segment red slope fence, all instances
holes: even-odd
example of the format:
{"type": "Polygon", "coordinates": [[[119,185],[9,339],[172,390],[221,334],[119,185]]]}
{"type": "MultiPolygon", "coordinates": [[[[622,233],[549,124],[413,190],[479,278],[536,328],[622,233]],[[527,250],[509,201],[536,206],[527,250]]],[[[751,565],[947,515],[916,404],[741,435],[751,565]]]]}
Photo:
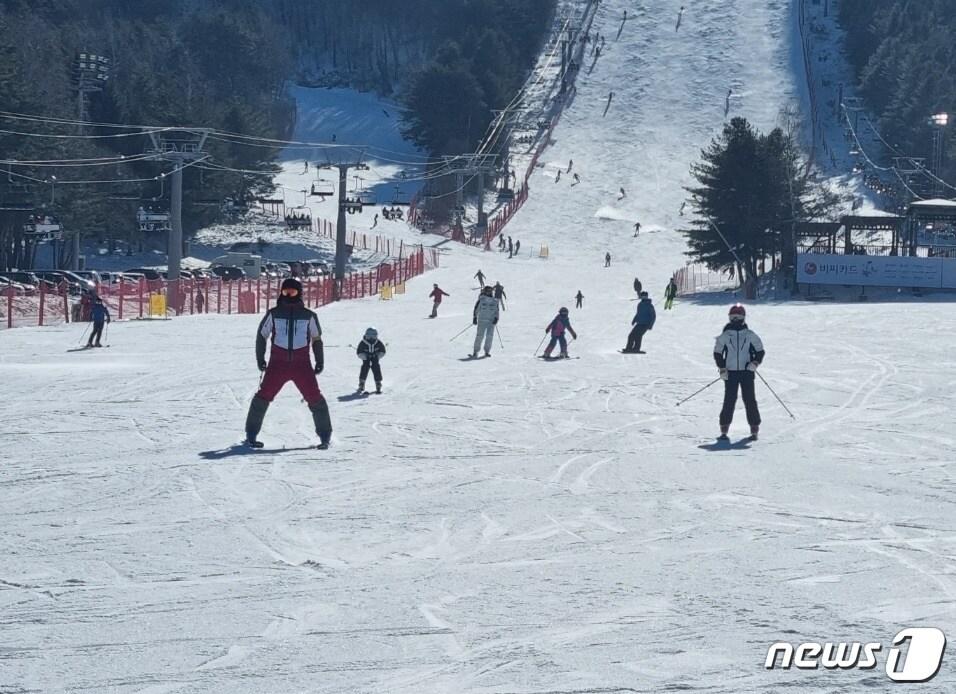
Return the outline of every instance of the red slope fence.
{"type": "MultiPolygon", "coordinates": [[[[274,303],[279,294],[282,278],[264,278],[227,281],[216,279],[181,280],[182,304],[177,311],[170,307],[167,312],[180,315],[207,313],[230,314],[259,313],[274,303]]],[[[11,289],[0,291],[0,328],[55,325],[89,320],[91,297],[71,296],[65,283],[50,292],[42,285],[38,292],[25,295],[11,289]]],[[[367,271],[349,273],[343,281],[341,299],[354,299],[379,295],[386,286],[394,291],[407,281],[439,266],[438,250],[417,247],[406,257],[387,262],[367,271]]],[[[98,285],[97,290],[115,320],[166,317],[152,313],[154,297],[166,297],[167,284],[165,280],[140,280],[98,285]]],[[[329,277],[299,278],[303,285],[303,298],[307,306],[316,308],[333,302],[334,280],[329,277]]]]}

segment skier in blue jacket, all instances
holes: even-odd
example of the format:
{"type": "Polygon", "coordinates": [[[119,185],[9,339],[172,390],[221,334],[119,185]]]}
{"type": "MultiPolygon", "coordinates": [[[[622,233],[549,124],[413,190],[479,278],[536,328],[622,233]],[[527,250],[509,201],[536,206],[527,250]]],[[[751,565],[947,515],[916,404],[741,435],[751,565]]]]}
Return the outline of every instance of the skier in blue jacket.
{"type": "Polygon", "coordinates": [[[646,332],[652,329],[656,319],[656,311],[647,292],[642,290],[636,313],[632,321],[632,329],[628,337],[627,345],[623,351],[625,353],[642,353],[641,348],[643,336],[646,332]]]}
{"type": "Polygon", "coordinates": [[[545,332],[550,333],[551,338],[547,347],[544,353],[544,358],[550,358],[554,347],[559,344],[561,349],[560,354],[560,358],[568,358],[567,343],[565,333],[569,332],[576,341],[577,337],[576,333],[571,326],[569,318],[569,311],[567,307],[562,307],[557,315],[546,328],[545,332]]]}
{"type": "Polygon", "coordinates": [[[111,322],[111,317],[108,308],[103,302],[102,298],[97,297],[94,302],[90,310],[90,318],[94,324],[86,347],[102,347],[101,342],[101,338],[105,324],[111,322]]]}

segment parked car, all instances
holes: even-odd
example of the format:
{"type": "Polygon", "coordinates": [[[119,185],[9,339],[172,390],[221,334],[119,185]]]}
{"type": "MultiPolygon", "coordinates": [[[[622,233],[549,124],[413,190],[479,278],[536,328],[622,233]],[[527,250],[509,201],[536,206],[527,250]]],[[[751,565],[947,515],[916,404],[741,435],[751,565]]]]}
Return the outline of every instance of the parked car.
{"type": "Polygon", "coordinates": [[[307,261],[312,268],[313,274],[318,277],[327,276],[330,272],[327,263],[320,261],[307,261]]]}
{"type": "Polygon", "coordinates": [[[218,277],[225,281],[231,281],[245,279],[245,273],[241,268],[230,266],[223,266],[222,265],[211,268],[212,272],[218,277]]]}
{"type": "Polygon", "coordinates": [[[94,286],[104,282],[101,274],[96,271],[90,270],[85,270],[81,271],[75,271],[75,274],[94,283],[94,286]]]}
{"type": "MultiPolygon", "coordinates": [[[[180,270],[180,279],[192,281],[194,278],[191,272],[186,270],[180,270]]],[[[160,273],[163,279],[169,279],[169,275],[167,271],[163,271],[160,273]]]]}
{"type": "Polygon", "coordinates": [[[42,279],[32,272],[24,271],[15,271],[0,272],[0,276],[24,285],[33,286],[39,288],[42,284],[45,291],[49,291],[55,288],[54,283],[42,279]]]}
{"type": "Polygon", "coordinates": [[[128,274],[133,273],[144,276],[146,279],[151,281],[164,279],[158,270],[150,268],[134,268],[123,272],[123,274],[128,274]]]}
{"type": "Polygon", "coordinates": [[[25,285],[4,277],[0,277],[0,294],[12,288],[17,295],[31,295],[37,292],[37,288],[33,285],[25,285]]]}
{"type": "Polygon", "coordinates": [[[64,281],[68,283],[70,294],[78,294],[83,291],[95,291],[95,286],[93,282],[77,275],[71,271],[63,270],[54,270],[38,269],[33,271],[36,276],[58,285],[64,281]]]}

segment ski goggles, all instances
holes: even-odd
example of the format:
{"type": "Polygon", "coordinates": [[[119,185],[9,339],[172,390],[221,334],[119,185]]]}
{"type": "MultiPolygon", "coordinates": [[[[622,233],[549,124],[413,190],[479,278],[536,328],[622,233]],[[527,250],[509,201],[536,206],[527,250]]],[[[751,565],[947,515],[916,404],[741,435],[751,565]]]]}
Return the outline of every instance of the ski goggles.
{"type": "Polygon", "coordinates": [[[286,288],[281,290],[281,295],[288,297],[295,297],[299,295],[299,290],[295,288],[286,288]]]}

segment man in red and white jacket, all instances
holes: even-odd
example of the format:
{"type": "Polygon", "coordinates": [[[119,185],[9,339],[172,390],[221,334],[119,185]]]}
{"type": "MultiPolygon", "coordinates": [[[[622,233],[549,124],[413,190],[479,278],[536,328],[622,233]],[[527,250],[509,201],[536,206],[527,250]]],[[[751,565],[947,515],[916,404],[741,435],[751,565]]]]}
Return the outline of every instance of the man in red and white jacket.
{"type": "Polygon", "coordinates": [[[252,399],[246,421],[246,444],[255,447],[263,446],[257,439],[266,412],[271,402],[286,383],[292,381],[301,393],[311,411],[316,433],[320,439],[319,449],[327,449],[331,439],[332,429],[327,402],[320,391],[316,377],[324,369],[324,352],[319,322],[315,313],[305,307],[302,301],[302,285],[298,280],[289,278],[282,283],[277,305],[269,310],[260,323],[256,338],[256,357],[259,370],[265,372],[259,390],[252,399]],[[267,340],[272,344],[268,364],[265,358],[267,340]],[[314,368],[310,356],[310,350],[315,359],[314,368]]]}
{"type": "Polygon", "coordinates": [[[746,311],[743,305],[736,304],[729,309],[729,321],[722,332],[716,339],[714,350],[714,358],[721,377],[725,383],[725,391],[723,403],[719,418],[720,432],[719,440],[724,441],[728,440],[727,433],[733,418],[736,403],[738,387],[742,395],[752,439],[756,440],[761,420],[755,395],[755,372],[764,359],[765,353],[761,338],[746,325],[746,311]]]}

